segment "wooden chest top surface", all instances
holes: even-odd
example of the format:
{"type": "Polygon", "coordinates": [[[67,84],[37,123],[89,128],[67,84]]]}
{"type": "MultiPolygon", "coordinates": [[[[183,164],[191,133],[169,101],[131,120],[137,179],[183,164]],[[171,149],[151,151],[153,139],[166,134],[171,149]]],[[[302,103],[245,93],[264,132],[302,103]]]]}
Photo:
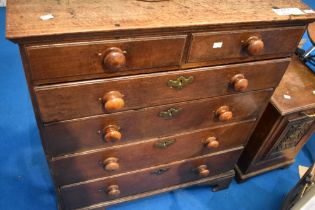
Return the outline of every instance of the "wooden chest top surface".
{"type": "Polygon", "coordinates": [[[294,112],[308,109],[315,108],[315,74],[296,57],[293,57],[292,61],[282,79],[279,85],[275,91],[271,99],[272,104],[276,107],[281,114],[284,115],[294,112]]]}
{"type": "Polygon", "coordinates": [[[315,14],[309,14],[293,16],[279,16],[271,8],[290,8],[309,9],[309,7],[297,0],[229,0],[158,0],[95,0],[91,1],[75,0],[10,0],[7,6],[7,38],[14,40],[29,37],[47,36],[82,33],[111,32],[118,32],[140,30],[150,30],[157,31],[165,30],[190,29],[193,27],[199,27],[220,28],[226,26],[241,25],[264,25],[272,23],[296,22],[303,21],[302,22],[315,20],[315,14]],[[54,18],[44,21],[40,17],[49,14],[53,14],[54,18]]]}

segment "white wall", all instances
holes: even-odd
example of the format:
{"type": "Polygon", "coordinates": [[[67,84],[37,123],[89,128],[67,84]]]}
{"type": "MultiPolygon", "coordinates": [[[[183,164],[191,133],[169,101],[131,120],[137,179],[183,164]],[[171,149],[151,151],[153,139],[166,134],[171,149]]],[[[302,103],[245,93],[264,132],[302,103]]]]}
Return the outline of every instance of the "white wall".
{"type": "Polygon", "coordinates": [[[6,5],[6,0],[0,0],[0,7],[5,7],[6,5]]]}

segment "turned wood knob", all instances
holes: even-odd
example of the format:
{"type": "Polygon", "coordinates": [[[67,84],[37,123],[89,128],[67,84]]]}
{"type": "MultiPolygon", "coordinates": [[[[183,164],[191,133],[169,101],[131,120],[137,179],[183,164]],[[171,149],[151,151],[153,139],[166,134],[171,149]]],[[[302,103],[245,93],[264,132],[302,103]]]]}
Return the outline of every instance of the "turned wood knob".
{"type": "Polygon", "coordinates": [[[117,185],[110,185],[107,189],[107,194],[110,196],[115,197],[120,195],[120,193],[119,186],[117,185]]]}
{"type": "Polygon", "coordinates": [[[120,140],[122,136],[122,135],[119,131],[120,128],[118,126],[114,125],[110,125],[105,127],[103,133],[104,131],[104,140],[107,142],[116,142],[120,140]]]}
{"type": "Polygon", "coordinates": [[[247,49],[248,54],[251,55],[257,55],[261,54],[264,48],[264,43],[261,38],[260,38],[256,36],[251,36],[253,37],[248,38],[246,42],[245,41],[245,45],[247,49]]]}
{"type": "Polygon", "coordinates": [[[228,106],[221,106],[218,110],[217,108],[216,115],[219,119],[221,121],[228,121],[232,119],[233,117],[233,113],[230,111],[228,106]]]}
{"type": "Polygon", "coordinates": [[[126,62],[125,52],[118,48],[114,47],[107,49],[104,54],[104,56],[103,63],[106,70],[109,70],[114,72],[119,70],[123,67],[125,66],[126,62]]]}
{"type": "Polygon", "coordinates": [[[248,81],[243,74],[238,74],[234,75],[231,79],[231,84],[232,84],[235,91],[245,91],[243,90],[247,89],[248,85],[248,81]]]}
{"type": "Polygon", "coordinates": [[[207,177],[208,176],[210,172],[207,167],[206,165],[201,165],[197,168],[199,176],[202,177],[207,177]]]}
{"type": "Polygon", "coordinates": [[[211,137],[207,138],[204,142],[205,146],[209,149],[213,149],[218,148],[220,144],[219,145],[219,141],[215,138],[217,137],[211,137]]]}
{"type": "Polygon", "coordinates": [[[118,170],[120,166],[119,167],[118,158],[112,157],[110,157],[108,158],[103,161],[104,167],[105,170],[108,171],[114,171],[118,170]]]}
{"type": "Polygon", "coordinates": [[[123,98],[125,96],[123,95],[118,91],[111,91],[107,93],[106,93],[103,98],[104,106],[107,111],[113,111],[121,109],[124,107],[124,102],[123,98]]]}

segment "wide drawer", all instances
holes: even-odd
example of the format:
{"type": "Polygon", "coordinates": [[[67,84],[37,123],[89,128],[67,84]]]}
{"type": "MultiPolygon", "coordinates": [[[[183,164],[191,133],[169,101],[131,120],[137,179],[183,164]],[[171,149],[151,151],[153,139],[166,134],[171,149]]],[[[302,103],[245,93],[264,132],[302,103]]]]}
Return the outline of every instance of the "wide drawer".
{"type": "Polygon", "coordinates": [[[280,59],[278,60],[266,61],[221,67],[205,68],[193,70],[137,76],[114,79],[109,79],[84,82],[70,83],[59,85],[39,87],[34,90],[36,95],[41,117],[44,122],[49,122],[114,112],[170,103],[223,95],[275,87],[281,79],[289,63],[290,59],[280,59]],[[123,100],[124,105],[121,105],[118,100],[123,100]],[[115,95],[117,91],[122,95],[115,95]]]}
{"type": "Polygon", "coordinates": [[[242,148],[237,148],[226,153],[215,154],[193,159],[176,162],[167,165],[163,165],[138,171],[131,173],[95,180],[81,184],[64,187],[61,188],[61,193],[64,203],[65,209],[73,209],[91,205],[96,203],[109,201],[115,199],[138,194],[188,182],[195,180],[220,174],[232,169],[242,150],[242,148]],[[200,175],[198,167],[204,165],[209,174],[202,172],[203,176],[200,175]],[[117,191],[113,190],[113,188],[119,190],[121,194],[117,195],[117,191]]]}
{"type": "Polygon", "coordinates": [[[85,153],[58,158],[51,162],[51,166],[54,172],[55,179],[58,185],[64,185],[96,178],[103,177],[140,169],[184,159],[190,158],[236,147],[244,145],[253,126],[253,120],[247,122],[205,130],[158,139],[110,148],[91,151],[85,153]]]}
{"type": "Polygon", "coordinates": [[[243,62],[247,60],[255,60],[265,58],[274,58],[292,55],[296,48],[303,34],[305,27],[293,27],[289,28],[265,29],[254,30],[221,32],[199,33],[193,34],[191,46],[189,51],[188,60],[189,63],[200,62],[205,62],[209,64],[243,62]]]}
{"type": "MultiPolygon", "coordinates": [[[[273,91],[272,89],[265,90],[219,97],[172,104],[161,106],[129,111],[107,115],[103,115],[49,124],[44,127],[45,145],[47,154],[54,156],[75,151],[86,150],[97,147],[107,147],[131,141],[135,141],[173,135],[183,132],[193,131],[197,129],[208,128],[212,126],[224,125],[230,122],[236,122],[256,118],[266,106],[273,91]],[[117,127],[121,135],[121,141],[105,141],[104,136],[113,134],[106,129],[110,127],[117,127]],[[218,110],[223,112],[219,114],[218,110]],[[221,109],[222,107],[229,110],[221,109]]],[[[112,140],[117,140],[116,135],[112,135],[112,140]]]]}
{"type": "Polygon", "coordinates": [[[119,75],[134,74],[136,69],[144,73],[147,69],[163,67],[175,67],[180,65],[181,60],[185,44],[186,36],[181,36],[163,37],[152,37],[132,39],[94,41],[84,42],[65,43],[46,45],[27,46],[26,50],[29,61],[31,73],[31,79],[37,84],[57,81],[72,80],[79,78],[104,77],[111,77],[119,75]]]}

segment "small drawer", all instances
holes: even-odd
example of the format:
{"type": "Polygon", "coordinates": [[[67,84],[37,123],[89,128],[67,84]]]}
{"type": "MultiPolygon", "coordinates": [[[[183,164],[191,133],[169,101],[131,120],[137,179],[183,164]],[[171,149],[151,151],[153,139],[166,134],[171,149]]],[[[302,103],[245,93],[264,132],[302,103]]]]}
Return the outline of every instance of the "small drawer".
{"type": "Polygon", "coordinates": [[[271,29],[238,31],[226,32],[194,33],[193,36],[191,46],[189,51],[188,60],[189,63],[208,62],[213,64],[243,62],[249,60],[256,60],[264,58],[272,58],[288,56],[292,55],[296,48],[300,39],[303,34],[305,27],[293,27],[289,28],[283,28],[271,29]]]}
{"type": "Polygon", "coordinates": [[[108,147],[132,141],[137,141],[159,137],[174,135],[183,132],[187,132],[214,126],[224,125],[228,123],[237,122],[256,118],[262,109],[264,109],[273,91],[270,89],[266,90],[225,96],[192,101],[142,109],[134,111],[129,111],[107,115],[103,115],[49,124],[44,127],[44,135],[46,142],[46,152],[50,155],[55,156],[76,151],[85,151],[97,147],[108,147]]]}
{"type": "Polygon", "coordinates": [[[84,42],[66,43],[47,45],[28,46],[26,50],[29,61],[31,73],[31,78],[35,84],[41,84],[60,81],[70,81],[75,79],[94,78],[100,78],[139,73],[135,70],[141,70],[141,73],[146,73],[146,69],[166,67],[175,67],[180,65],[181,60],[186,40],[186,36],[175,36],[171,37],[155,37],[128,39],[84,42]]]}
{"type": "Polygon", "coordinates": [[[64,202],[65,209],[74,209],[89,206],[97,203],[109,201],[115,199],[139,194],[177,185],[204,178],[209,177],[223,173],[233,169],[234,165],[240,154],[243,148],[236,148],[226,153],[219,153],[198,158],[176,162],[167,165],[163,165],[134,172],[120,175],[115,177],[103,178],[85,183],[62,187],[61,188],[61,195],[64,202]]]}
{"type": "Polygon", "coordinates": [[[250,131],[253,125],[253,120],[243,123],[205,130],[163,138],[155,139],[147,141],[105,149],[96,150],[84,153],[57,158],[51,162],[51,166],[54,172],[55,179],[58,185],[64,185],[116,174],[123,173],[162,164],[203,155],[244,145],[250,131]]]}
{"type": "Polygon", "coordinates": [[[112,79],[98,80],[40,87],[35,88],[35,92],[41,117],[44,122],[50,122],[115,112],[178,102],[203,98],[218,96],[262,89],[273,88],[279,83],[289,63],[290,59],[277,59],[279,60],[264,61],[221,67],[204,68],[185,71],[180,71],[169,73],[163,73],[112,79]]]}

